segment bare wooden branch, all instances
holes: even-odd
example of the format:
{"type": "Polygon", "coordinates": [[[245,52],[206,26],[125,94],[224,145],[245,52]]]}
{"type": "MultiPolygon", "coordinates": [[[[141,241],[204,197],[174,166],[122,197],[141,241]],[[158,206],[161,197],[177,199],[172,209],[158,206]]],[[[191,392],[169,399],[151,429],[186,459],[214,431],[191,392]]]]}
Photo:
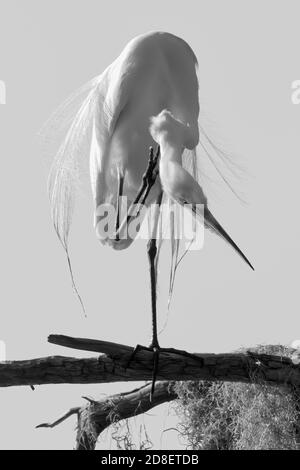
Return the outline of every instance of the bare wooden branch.
{"type": "Polygon", "coordinates": [[[48,342],[54,344],[74,349],[96,352],[108,355],[112,355],[116,354],[119,355],[124,354],[128,355],[132,353],[133,349],[132,347],[123,345],[116,343],[98,340],[93,339],[81,338],[76,338],[63,335],[49,335],[48,342]]]}
{"type": "MultiPolygon", "coordinates": [[[[174,381],[198,380],[215,381],[248,382],[254,383],[261,382],[271,385],[288,385],[298,388],[300,384],[300,365],[289,357],[283,357],[276,355],[260,354],[250,351],[226,354],[193,354],[174,349],[161,352],[154,398],[150,401],[150,385],[146,385],[132,391],[115,395],[98,401],[85,397],[88,403],[84,406],[71,409],[55,422],[39,424],[38,428],[53,428],[71,416],[77,414],[77,449],[94,449],[99,435],[111,423],[143,413],[160,404],[177,398],[170,384],[174,381]]],[[[72,384],[135,381],[152,381],[153,353],[146,349],[139,350],[132,359],[133,347],[110,342],[57,335],[51,335],[48,339],[51,343],[70,348],[101,353],[100,357],[78,358],[58,356],[0,363],[0,387],[7,387],[11,386],[72,383],[72,384]]],[[[292,351],[286,349],[285,353],[293,358],[292,351]]]]}
{"type": "Polygon", "coordinates": [[[90,403],[79,411],[78,417],[78,421],[76,443],[76,449],[81,450],[94,450],[99,434],[103,432],[110,424],[144,413],[161,404],[167,402],[174,400],[176,396],[171,383],[166,381],[162,381],[156,383],[155,394],[150,402],[150,396],[151,384],[128,392],[119,394],[105,398],[97,402],[90,403]]]}
{"type": "MultiPolygon", "coordinates": [[[[53,335],[48,338],[52,343],[74,348],[94,351],[104,353],[97,358],[77,358],[57,356],[21,361],[4,362],[0,364],[0,387],[66,383],[101,383],[135,381],[147,381],[152,379],[153,357],[152,351],[142,350],[136,354],[128,367],[128,362],[133,351],[132,347],[108,342],[53,335]]],[[[292,362],[290,358],[272,355],[248,353],[214,354],[198,354],[192,355],[175,349],[171,352],[161,352],[157,380],[198,380],[248,382],[262,380],[270,385],[289,384],[296,386],[300,386],[300,366],[292,362]]]]}
{"type": "Polygon", "coordinates": [[[60,424],[71,416],[75,414],[79,415],[78,414],[80,410],[80,407],[76,407],[71,409],[60,418],[52,423],[43,423],[39,425],[36,426],[36,428],[52,428],[60,424]]]}
{"type": "Polygon", "coordinates": [[[147,384],[139,388],[123,393],[118,394],[104,398],[98,401],[83,397],[88,400],[89,404],[79,408],[73,408],[57,420],[52,423],[42,423],[35,428],[52,428],[58,425],[76,413],[78,419],[77,424],[76,450],[94,450],[99,436],[107,427],[122,420],[142,414],[159,405],[173,400],[177,397],[175,393],[171,382],[163,381],[157,383],[154,396],[150,402],[150,395],[151,385],[147,384]]]}

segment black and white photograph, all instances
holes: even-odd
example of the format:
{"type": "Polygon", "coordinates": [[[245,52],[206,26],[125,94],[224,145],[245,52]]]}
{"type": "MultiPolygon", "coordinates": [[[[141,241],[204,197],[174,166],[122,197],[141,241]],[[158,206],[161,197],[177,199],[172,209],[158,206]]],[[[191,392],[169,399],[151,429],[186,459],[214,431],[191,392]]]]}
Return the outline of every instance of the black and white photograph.
{"type": "Polygon", "coordinates": [[[203,451],[300,451],[300,222],[299,218],[300,184],[300,2],[296,0],[134,0],[109,2],[101,0],[0,0],[1,309],[0,316],[0,450],[52,451],[83,450],[95,451],[96,465],[205,465],[203,451]]]}

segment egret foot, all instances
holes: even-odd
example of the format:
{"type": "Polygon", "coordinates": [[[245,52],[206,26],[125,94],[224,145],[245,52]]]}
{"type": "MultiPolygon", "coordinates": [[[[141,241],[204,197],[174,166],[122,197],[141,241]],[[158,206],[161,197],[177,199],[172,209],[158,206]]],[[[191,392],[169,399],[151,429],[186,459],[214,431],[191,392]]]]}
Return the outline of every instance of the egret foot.
{"type": "Polygon", "coordinates": [[[127,363],[126,368],[130,366],[130,364],[138,352],[142,350],[153,352],[153,364],[152,383],[150,395],[150,401],[151,403],[155,390],[155,386],[158,370],[159,361],[159,357],[161,352],[175,354],[195,360],[201,363],[201,367],[203,364],[203,359],[196,355],[189,353],[184,350],[180,350],[173,348],[161,348],[158,343],[151,343],[148,347],[138,344],[134,349],[127,363]]]}
{"type": "Polygon", "coordinates": [[[164,351],[158,344],[156,345],[151,344],[149,347],[143,346],[139,344],[134,348],[134,349],[131,355],[130,356],[126,366],[126,368],[130,366],[130,364],[138,353],[139,351],[144,350],[153,352],[153,364],[152,383],[150,395],[150,401],[151,403],[154,394],[155,388],[155,384],[157,375],[160,351],[164,351]]]}
{"type": "Polygon", "coordinates": [[[151,189],[155,184],[158,174],[158,163],[160,156],[160,147],[158,146],[155,153],[153,147],[150,147],[149,152],[149,157],[146,169],[143,175],[141,185],[137,193],[135,198],[128,209],[125,219],[121,222],[120,217],[120,198],[123,194],[123,190],[125,178],[125,173],[123,169],[118,169],[118,188],[117,211],[114,238],[115,242],[120,240],[120,234],[123,229],[124,225],[129,226],[130,222],[140,214],[141,207],[145,205],[146,201],[151,189]],[[136,212],[136,206],[140,204],[140,208],[136,212]]]}
{"type": "MultiPolygon", "coordinates": [[[[154,185],[156,181],[158,174],[158,163],[160,155],[160,146],[158,146],[155,155],[153,147],[150,147],[149,152],[149,157],[147,167],[143,175],[142,179],[142,183],[134,201],[133,200],[132,206],[139,204],[144,205],[151,189],[154,185]]],[[[127,223],[129,222],[131,217],[130,213],[132,208],[130,206],[128,213],[127,219],[127,223]]]]}

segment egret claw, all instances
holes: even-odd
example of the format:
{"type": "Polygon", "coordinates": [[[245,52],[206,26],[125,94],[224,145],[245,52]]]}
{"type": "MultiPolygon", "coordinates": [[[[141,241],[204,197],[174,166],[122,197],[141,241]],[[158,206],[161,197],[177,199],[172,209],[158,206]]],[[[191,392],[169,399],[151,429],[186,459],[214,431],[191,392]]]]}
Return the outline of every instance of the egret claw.
{"type": "Polygon", "coordinates": [[[136,355],[139,351],[144,350],[153,352],[154,355],[153,360],[153,366],[152,383],[150,395],[150,401],[152,401],[152,398],[154,394],[155,388],[155,384],[157,375],[159,359],[159,356],[161,349],[158,345],[155,346],[151,345],[148,347],[138,344],[134,349],[129,358],[126,364],[125,369],[127,369],[130,365],[136,355]]]}
{"type": "Polygon", "coordinates": [[[146,347],[139,344],[135,347],[128,360],[126,364],[125,368],[128,368],[138,352],[144,350],[153,352],[153,365],[152,382],[150,394],[150,402],[152,401],[155,391],[155,385],[157,377],[159,361],[159,357],[161,352],[166,353],[170,353],[175,354],[192,359],[199,362],[203,365],[203,358],[199,357],[184,350],[180,350],[173,348],[162,348],[157,344],[153,345],[153,342],[150,346],[146,347]]]}

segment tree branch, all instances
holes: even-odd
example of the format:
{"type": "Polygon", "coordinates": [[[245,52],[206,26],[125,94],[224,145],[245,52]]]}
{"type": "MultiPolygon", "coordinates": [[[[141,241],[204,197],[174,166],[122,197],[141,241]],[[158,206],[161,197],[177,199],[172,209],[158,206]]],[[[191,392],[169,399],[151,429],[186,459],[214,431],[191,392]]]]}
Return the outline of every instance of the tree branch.
{"type": "Polygon", "coordinates": [[[36,426],[36,428],[52,428],[60,424],[74,414],[76,414],[78,415],[80,411],[80,408],[78,407],[71,409],[60,418],[54,422],[52,423],[43,423],[39,425],[36,426]]]}
{"type": "Polygon", "coordinates": [[[171,382],[162,381],[156,383],[155,393],[151,402],[149,398],[150,396],[151,385],[145,385],[129,392],[117,394],[97,401],[84,397],[89,403],[81,408],[77,407],[70,410],[60,418],[52,423],[42,423],[35,428],[52,428],[58,425],[74,414],[77,414],[77,425],[76,450],[94,450],[100,433],[101,433],[111,424],[146,412],[160,404],[174,400],[177,396],[174,391],[171,382]]]}
{"type": "MultiPolygon", "coordinates": [[[[101,383],[135,381],[147,381],[152,379],[153,355],[151,351],[143,350],[139,351],[127,366],[133,351],[132,347],[114,343],[55,335],[51,335],[48,342],[78,349],[93,351],[104,354],[97,358],[77,358],[57,356],[21,361],[16,361],[0,363],[0,387],[66,383],[101,383]]],[[[157,380],[172,380],[176,381],[196,380],[250,382],[261,380],[271,385],[290,384],[296,386],[300,386],[300,366],[293,363],[290,358],[271,355],[250,353],[220,354],[191,354],[174,349],[170,352],[161,352],[157,380]]]]}
{"type": "MultiPolygon", "coordinates": [[[[43,428],[53,428],[74,414],[77,414],[77,429],[76,448],[81,450],[86,449],[94,449],[100,433],[112,423],[143,413],[158,405],[177,398],[172,386],[172,381],[181,381],[192,380],[246,382],[256,383],[262,381],[270,385],[289,385],[295,387],[300,387],[300,375],[299,354],[295,357],[295,350],[284,350],[292,358],[275,355],[261,354],[250,351],[228,354],[193,354],[174,349],[161,352],[154,396],[150,403],[150,384],[126,393],[119,394],[97,401],[87,398],[88,403],[82,407],[72,408],[60,418],[52,423],[44,423],[36,427],[43,428]]],[[[70,348],[101,353],[100,357],[86,358],[77,358],[57,356],[21,361],[0,362],[0,387],[27,385],[74,383],[100,383],[134,381],[147,381],[152,379],[153,353],[146,349],[139,350],[132,358],[134,348],[116,343],[57,335],[50,335],[48,342],[70,348]]]]}
{"type": "Polygon", "coordinates": [[[170,382],[162,381],[156,383],[155,393],[150,403],[150,396],[151,384],[125,393],[119,394],[97,401],[93,401],[79,411],[78,416],[78,421],[76,443],[76,450],[94,450],[99,434],[103,432],[110,424],[144,413],[157,406],[163,403],[171,401],[177,397],[170,382]]]}

